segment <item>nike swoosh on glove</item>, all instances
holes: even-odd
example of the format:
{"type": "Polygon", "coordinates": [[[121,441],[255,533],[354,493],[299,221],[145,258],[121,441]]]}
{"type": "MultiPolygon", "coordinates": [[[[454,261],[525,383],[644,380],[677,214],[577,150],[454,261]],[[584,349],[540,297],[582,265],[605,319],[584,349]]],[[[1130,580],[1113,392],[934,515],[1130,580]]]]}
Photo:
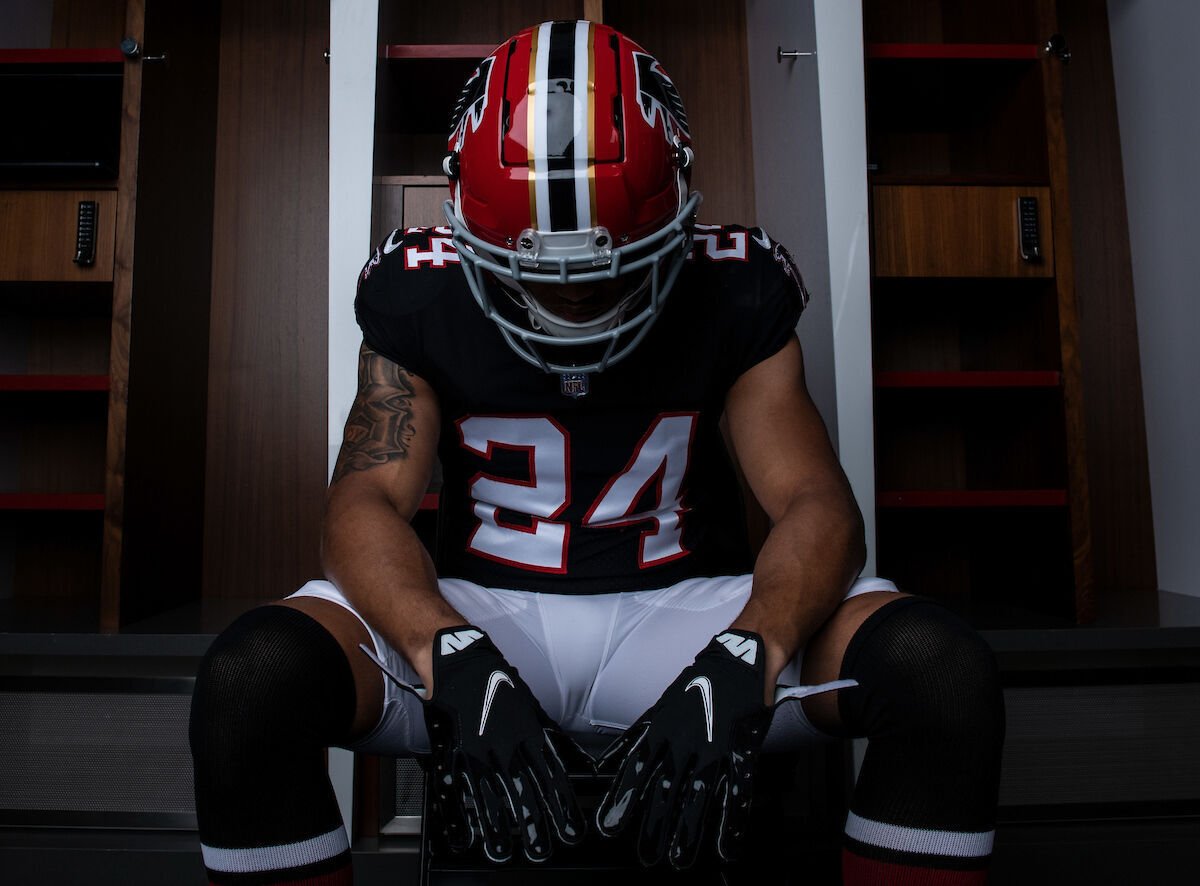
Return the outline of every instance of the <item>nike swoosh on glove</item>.
{"type": "Polygon", "coordinates": [[[580,843],[587,827],[567,774],[568,765],[592,770],[594,761],[547,715],[515,667],[509,664],[485,632],[470,624],[440,630],[435,634],[433,653],[433,696],[429,699],[391,672],[366,646],[361,647],[395,683],[421,698],[432,750],[428,766],[432,774],[433,801],[446,828],[447,842],[454,851],[467,851],[478,839],[488,860],[500,863],[511,859],[515,832],[527,858],[540,863],[552,854],[551,834],[566,846],[580,843]]]}
{"type": "MultiPolygon", "coordinates": [[[[765,652],[760,634],[730,629],[717,635],[638,720],[600,756],[598,771],[616,770],[613,782],[597,809],[596,823],[603,836],[616,836],[641,814],[637,842],[640,863],[651,867],[666,857],[676,870],[686,869],[696,861],[704,831],[716,826],[716,850],[721,860],[732,861],[749,822],[754,766],[775,709],[763,703],[765,684],[765,652]]],[[[838,687],[828,684],[776,697],[795,698],[838,687]]]]}

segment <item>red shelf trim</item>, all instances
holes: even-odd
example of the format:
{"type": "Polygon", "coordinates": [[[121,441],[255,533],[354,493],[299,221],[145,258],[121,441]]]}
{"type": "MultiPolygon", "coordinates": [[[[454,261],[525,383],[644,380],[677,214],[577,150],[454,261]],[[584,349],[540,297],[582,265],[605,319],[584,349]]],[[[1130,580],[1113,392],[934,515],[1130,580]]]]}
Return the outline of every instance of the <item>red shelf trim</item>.
{"type": "Polygon", "coordinates": [[[1035,60],[1040,57],[1041,49],[1037,44],[981,44],[959,43],[868,43],[865,48],[866,57],[873,59],[988,59],[1035,60]]]}
{"type": "Polygon", "coordinates": [[[48,510],[71,511],[103,511],[105,506],[104,494],[21,493],[0,493],[0,510],[48,510]]]}
{"type": "Polygon", "coordinates": [[[42,64],[65,63],[123,63],[126,59],[119,49],[0,49],[0,64],[42,64]]]}
{"type": "Polygon", "coordinates": [[[1061,383],[1061,373],[1054,371],[883,371],[875,373],[875,387],[880,388],[1019,388],[1026,387],[1047,388],[1058,387],[1061,383]]]}
{"type": "Polygon", "coordinates": [[[0,375],[0,391],[108,391],[110,378],[106,375],[68,375],[53,374],[49,375],[0,375]]]}
{"type": "Polygon", "coordinates": [[[1031,490],[919,490],[882,492],[877,495],[877,506],[887,508],[991,508],[1014,507],[1061,507],[1067,504],[1066,490],[1052,489],[1035,489],[1031,490]]]}
{"type": "Polygon", "coordinates": [[[496,48],[496,44],[386,44],[380,46],[379,56],[386,59],[425,58],[459,58],[480,60],[491,54],[496,48]]]}

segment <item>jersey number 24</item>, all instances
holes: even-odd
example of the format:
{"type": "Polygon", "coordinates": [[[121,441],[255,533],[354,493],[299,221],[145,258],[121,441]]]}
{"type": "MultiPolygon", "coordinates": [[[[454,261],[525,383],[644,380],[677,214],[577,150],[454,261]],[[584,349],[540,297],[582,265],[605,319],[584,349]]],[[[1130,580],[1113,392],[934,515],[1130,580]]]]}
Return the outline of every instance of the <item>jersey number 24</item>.
{"type": "MultiPolygon", "coordinates": [[[[477,523],[467,545],[474,554],[519,568],[562,575],[567,569],[570,523],[558,520],[571,502],[571,458],[569,433],[550,417],[471,416],[457,422],[461,446],[490,461],[496,448],[526,452],[529,464],[528,476],[513,479],[478,472],[468,484],[477,523]],[[523,526],[502,521],[501,510],[530,515],[532,524],[523,526]]],[[[697,415],[689,412],[658,415],[636,446],[626,466],[607,482],[580,522],[590,528],[620,527],[645,522],[651,525],[640,534],[638,568],[653,567],[688,554],[681,541],[684,508],[681,502],[697,415]],[[654,496],[653,510],[634,511],[650,491],[654,496]]]]}

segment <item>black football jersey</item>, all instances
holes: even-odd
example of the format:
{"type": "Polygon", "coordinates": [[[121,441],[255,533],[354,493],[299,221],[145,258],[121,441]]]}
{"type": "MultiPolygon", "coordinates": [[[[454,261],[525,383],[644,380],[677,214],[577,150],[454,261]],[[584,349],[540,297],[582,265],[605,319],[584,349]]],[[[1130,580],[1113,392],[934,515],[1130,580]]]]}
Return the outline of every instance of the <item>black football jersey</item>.
{"type": "Polygon", "coordinates": [[[588,379],[585,396],[567,396],[560,376],[544,372],[515,355],[471,295],[446,228],[416,228],[393,232],[378,248],[361,273],[355,307],[366,345],[427,381],[438,395],[442,419],[439,452],[443,472],[438,541],[439,575],[467,579],[484,586],[556,593],[591,594],[665,587],[689,577],[747,572],[750,568],[740,491],[718,427],[727,390],[744,371],[780,350],[792,336],[808,296],[789,254],[758,228],[698,225],[694,247],[655,325],[630,356],[588,379]]]}

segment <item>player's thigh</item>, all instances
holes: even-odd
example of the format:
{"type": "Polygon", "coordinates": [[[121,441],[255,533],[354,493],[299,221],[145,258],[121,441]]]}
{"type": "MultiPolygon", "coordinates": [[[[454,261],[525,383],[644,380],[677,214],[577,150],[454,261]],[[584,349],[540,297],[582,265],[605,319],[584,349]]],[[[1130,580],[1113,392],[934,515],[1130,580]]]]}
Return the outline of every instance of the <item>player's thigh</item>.
{"type": "MultiPolygon", "coordinates": [[[[709,642],[712,637],[728,627],[742,611],[750,595],[751,575],[692,579],[668,589],[624,594],[607,655],[596,678],[587,710],[596,730],[624,729],[658,700],[663,691],[709,642]]],[[[882,578],[859,578],[828,622],[779,676],[784,685],[814,685],[838,679],[842,655],[857,626],[878,607],[898,596],[894,584],[882,578]]],[[[823,725],[831,723],[823,705],[815,709],[823,725]]],[[[833,700],[832,708],[836,716],[836,691],[813,697],[833,700]]],[[[802,702],[807,715],[811,698],[802,702]]]]}
{"type": "MultiPolygon", "coordinates": [[[[406,683],[419,686],[420,678],[410,664],[373,626],[369,626],[337,587],[326,581],[311,581],[280,604],[297,608],[317,619],[338,641],[351,664],[359,694],[352,738],[346,743],[349,748],[373,753],[392,754],[429,751],[421,701],[385,678],[375,664],[359,649],[360,643],[374,649],[377,656],[406,683]]],[[[560,693],[547,659],[535,595],[491,591],[468,582],[451,579],[438,582],[443,596],[468,622],[487,631],[502,653],[519,671],[553,718],[560,693]]]]}
{"type": "MultiPolygon", "coordinates": [[[[907,595],[892,591],[878,591],[860,594],[844,600],[830,618],[810,640],[803,653],[802,669],[805,684],[815,684],[839,679],[846,649],[855,634],[871,614],[888,603],[907,595]]],[[[812,725],[827,733],[838,734],[842,729],[838,709],[838,691],[831,691],[806,698],[801,701],[806,717],[812,725]]]]}
{"type": "Polygon", "coordinates": [[[360,643],[372,647],[372,638],[363,623],[353,612],[332,600],[310,595],[293,595],[274,604],[296,609],[312,617],[333,636],[345,654],[353,675],[356,691],[356,710],[351,732],[352,740],[364,735],[380,720],[384,705],[385,687],[381,671],[360,649],[360,643]]]}
{"type": "MultiPolygon", "coordinates": [[[[553,611],[547,612],[546,598],[557,599],[559,595],[545,595],[532,592],[487,588],[462,579],[439,579],[439,590],[445,599],[473,625],[485,631],[508,662],[516,668],[549,717],[560,722],[569,712],[566,706],[569,687],[564,685],[562,668],[553,659],[552,648],[562,655],[570,654],[571,648],[564,650],[550,637],[555,628],[553,611]]],[[[580,620],[581,642],[588,626],[584,615],[580,620]]]]}

